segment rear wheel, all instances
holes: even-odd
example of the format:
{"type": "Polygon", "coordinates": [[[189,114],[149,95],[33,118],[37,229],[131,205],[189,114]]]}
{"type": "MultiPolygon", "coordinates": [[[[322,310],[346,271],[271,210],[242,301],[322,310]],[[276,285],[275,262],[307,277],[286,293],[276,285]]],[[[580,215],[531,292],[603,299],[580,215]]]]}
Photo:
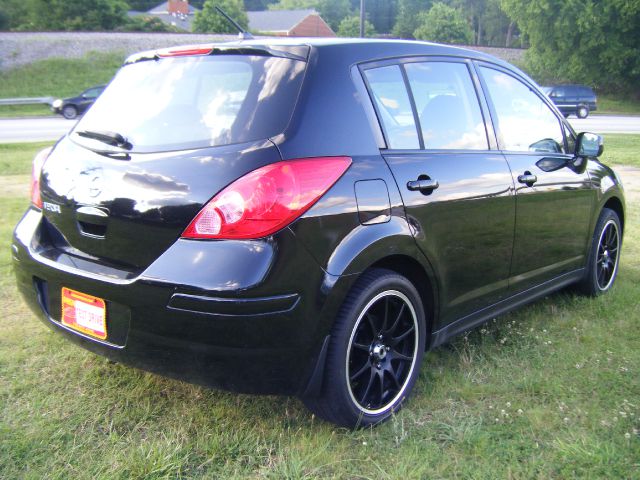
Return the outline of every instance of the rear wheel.
{"type": "Polygon", "coordinates": [[[617,275],[621,245],[621,228],[619,218],[615,211],[605,208],[601,213],[592,240],[587,267],[587,273],[581,285],[583,291],[589,295],[596,296],[606,292],[613,286],[617,275]]]}
{"type": "Polygon", "coordinates": [[[78,112],[75,106],[71,105],[68,105],[64,107],[62,111],[62,115],[67,119],[73,119],[77,117],[78,113],[78,112]]]}
{"type": "Polygon", "coordinates": [[[577,117],[581,119],[587,118],[587,117],[589,114],[589,110],[587,106],[579,106],[576,112],[577,117]]]}
{"type": "Polygon", "coordinates": [[[319,397],[304,399],[307,406],[319,416],[331,422],[350,427],[367,426],[379,423],[387,419],[400,408],[415,383],[425,348],[425,314],[418,292],[410,281],[395,272],[381,269],[373,269],[362,276],[349,294],[333,327],[326,362],[323,389],[319,397]]]}

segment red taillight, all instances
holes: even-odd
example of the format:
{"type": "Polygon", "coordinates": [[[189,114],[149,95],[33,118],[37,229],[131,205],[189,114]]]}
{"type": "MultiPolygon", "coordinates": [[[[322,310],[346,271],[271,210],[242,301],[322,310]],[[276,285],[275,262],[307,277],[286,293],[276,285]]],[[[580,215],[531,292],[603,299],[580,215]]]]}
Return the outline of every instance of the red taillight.
{"type": "Polygon", "coordinates": [[[209,55],[213,50],[213,46],[187,46],[183,47],[162,50],[158,52],[158,57],[169,57],[184,56],[205,55],[209,55]]]}
{"type": "Polygon", "coordinates": [[[349,157],[323,157],[284,161],[265,166],[251,172],[237,180],[216,195],[197,215],[182,234],[183,238],[212,239],[251,239],[267,236],[285,227],[311,207],[342,175],[352,162],[349,157]]]}
{"type": "Polygon", "coordinates": [[[42,209],[42,201],[40,193],[40,176],[42,168],[52,149],[52,147],[47,147],[39,152],[34,158],[32,166],[31,189],[31,203],[38,208],[42,209]]]}

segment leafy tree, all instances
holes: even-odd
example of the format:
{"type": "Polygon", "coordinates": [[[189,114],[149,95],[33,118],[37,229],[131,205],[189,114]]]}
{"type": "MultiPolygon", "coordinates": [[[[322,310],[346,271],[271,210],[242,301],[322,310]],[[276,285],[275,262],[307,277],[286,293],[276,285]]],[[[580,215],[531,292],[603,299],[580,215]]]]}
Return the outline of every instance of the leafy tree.
{"type": "Polygon", "coordinates": [[[27,6],[23,0],[3,0],[0,6],[0,30],[8,30],[16,27],[23,23],[28,10],[27,11],[27,6]]]}
{"type": "MultiPolygon", "coordinates": [[[[398,0],[366,0],[365,5],[365,10],[367,18],[373,25],[377,32],[391,32],[398,12],[398,0]]],[[[355,11],[359,13],[359,2],[355,9],[355,11]]]]}
{"type": "Polygon", "coordinates": [[[504,46],[509,47],[515,30],[515,22],[508,17],[501,7],[500,0],[487,0],[485,9],[480,18],[482,25],[482,30],[483,34],[480,38],[479,43],[494,46],[504,46]]]}
{"type": "Polygon", "coordinates": [[[195,32],[208,33],[237,33],[236,28],[215,10],[215,5],[219,7],[245,29],[248,29],[248,20],[242,0],[206,0],[201,11],[196,13],[193,24],[193,28],[195,32]]]}
{"type": "Polygon", "coordinates": [[[315,9],[330,26],[335,32],[339,27],[340,21],[350,14],[350,5],[349,0],[281,0],[277,3],[269,5],[269,10],[288,10],[311,9],[315,9]]]}
{"type": "Polygon", "coordinates": [[[244,0],[244,4],[246,11],[262,11],[267,9],[270,4],[276,3],[277,0],[244,0]]]}
{"type": "MultiPolygon", "coordinates": [[[[360,31],[360,19],[359,15],[353,15],[344,18],[340,23],[337,33],[338,36],[343,37],[359,37],[360,31]]],[[[364,30],[365,37],[371,37],[375,35],[376,31],[372,23],[365,19],[365,32],[364,30]]]]}
{"type": "Polygon", "coordinates": [[[413,33],[419,25],[419,19],[418,14],[423,10],[430,8],[431,2],[422,0],[399,0],[398,7],[398,12],[392,32],[394,36],[401,38],[413,38],[413,33]]]}
{"type": "Polygon", "coordinates": [[[51,31],[61,30],[66,31],[94,31],[113,30],[125,23],[126,19],[127,4],[120,0],[75,0],[71,2],[67,0],[30,0],[29,5],[28,20],[21,25],[22,28],[28,28],[36,30],[51,31]]]}
{"type": "Polygon", "coordinates": [[[416,39],[433,41],[447,43],[468,44],[473,41],[473,31],[468,22],[460,11],[442,2],[435,2],[428,12],[419,14],[419,25],[416,29],[413,34],[416,39]]]}
{"type": "Polygon", "coordinates": [[[185,31],[164,22],[160,18],[143,15],[139,15],[128,19],[127,19],[126,23],[117,29],[118,31],[129,32],[164,32],[183,33],[185,31]]]}
{"type": "Polygon", "coordinates": [[[460,10],[464,13],[473,29],[474,33],[474,41],[476,45],[497,45],[504,46],[507,42],[508,33],[510,24],[513,32],[513,26],[509,18],[501,7],[500,0],[452,0],[449,5],[460,10]]]}
{"type": "Polygon", "coordinates": [[[532,73],[541,81],[568,80],[610,90],[624,90],[640,95],[640,49],[637,44],[640,37],[640,2],[636,0],[573,0],[569,2],[562,0],[502,0],[502,6],[509,16],[516,21],[522,33],[528,37],[530,48],[527,54],[527,63],[532,73]]]}

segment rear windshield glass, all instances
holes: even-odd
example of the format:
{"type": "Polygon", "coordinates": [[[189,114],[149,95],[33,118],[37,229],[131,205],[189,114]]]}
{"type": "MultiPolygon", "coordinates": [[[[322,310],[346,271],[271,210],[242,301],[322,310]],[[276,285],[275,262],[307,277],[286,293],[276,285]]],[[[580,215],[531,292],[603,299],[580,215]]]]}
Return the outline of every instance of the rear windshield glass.
{"type": "MultiPolygon", "coordinates": [[[[214,146],[253,141],[271,137],[282,132],[289,120],[301,85],[305,65],[302,61],[266,56],[226,55],[216,56],[181,57],[144,61],[123,67],[93,106],[80,121],[74,131],[115,132],[125,137],[135,151],[153,151],[214,146]]],[[[103,148],[96,141],[74,135],[75,140],[90,147],[103,148]]]]}

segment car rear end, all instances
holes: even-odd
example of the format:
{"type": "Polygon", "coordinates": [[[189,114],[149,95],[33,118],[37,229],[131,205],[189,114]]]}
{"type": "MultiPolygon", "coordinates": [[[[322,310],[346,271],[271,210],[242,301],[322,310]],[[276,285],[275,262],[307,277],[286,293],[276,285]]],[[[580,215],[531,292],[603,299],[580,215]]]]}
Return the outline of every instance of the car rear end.
{"type": "Polygon", "coordinates": [[[351,165],[348,157],[284,159],[271,139],[285,131],[292,115],[307,70],[308,46],[255,47],[201,46],[144,53],[131,58],[77,126],[50,151],[43,152],[34,163],[31,205],[14,231],[12,250],[18,288],[31,307],[49,326],[85,348],[118,361],[174,377],[237,391],[256,393],[298,393],[309,373],[309,363],[317,349],[317,320],[323,305],[317,295],[326,274],[286,226],[312,206],[351,165]]]}
{"type": "Polygon", "coordinates": [[[581,100],[581,102],[585,103],[588,107],[590,112],[597,111],[597,97],[595,93],[591,87],[585,86],[580,86],[579,89],[581,100]]]}

